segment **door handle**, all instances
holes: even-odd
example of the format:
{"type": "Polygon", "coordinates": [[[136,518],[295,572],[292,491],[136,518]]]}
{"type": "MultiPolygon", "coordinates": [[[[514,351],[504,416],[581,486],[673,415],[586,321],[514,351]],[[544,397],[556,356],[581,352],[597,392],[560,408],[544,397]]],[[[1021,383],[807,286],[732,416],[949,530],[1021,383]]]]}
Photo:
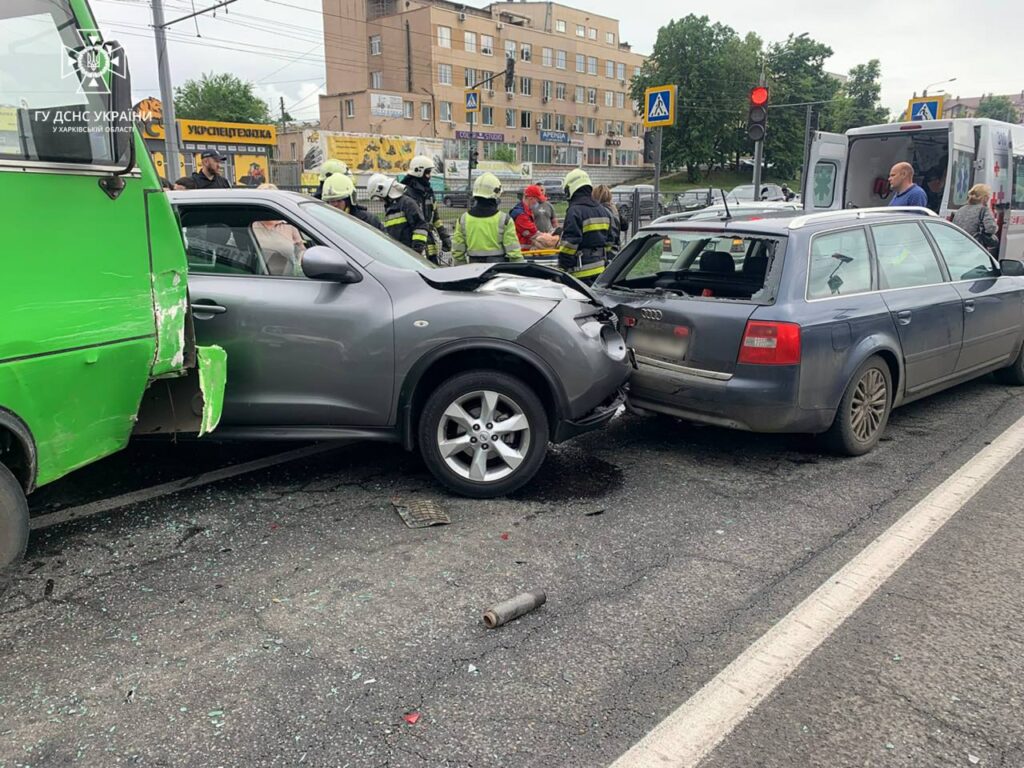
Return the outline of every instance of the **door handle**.
{"type": "Polygon", "coordinates": [[[969,313],[975,311],[975,300],[971,299],[966,299],[968,300],[964,300],[964,310],[969,313]]]}
{"type": "Polygon", "coordinates": [[[898,311],[896,315],[898,323],[901,325],[910,325],[912,318],[912,312],[909,310],[898,311]]]}
{"type": "Polygon", "coordinates": [[[206,300],[192,301],[192,307],[194,316],[207,315],[215,315],[227,313],[227,308],[223,306],[215,304],[206,300]]]}

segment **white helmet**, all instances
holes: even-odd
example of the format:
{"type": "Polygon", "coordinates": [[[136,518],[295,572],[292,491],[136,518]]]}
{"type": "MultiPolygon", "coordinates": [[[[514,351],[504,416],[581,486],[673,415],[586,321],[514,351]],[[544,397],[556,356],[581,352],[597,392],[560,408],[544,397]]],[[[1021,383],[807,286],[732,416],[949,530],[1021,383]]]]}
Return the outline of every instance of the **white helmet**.
{"type": "Polygon", "coordinates": [[[381,173],[374,173],[369,178],[367,184],[367,192],[370,198],[374,198],[383,199],[388,197],[395,199],[402,196],[405,191],[405,186],[397,181],[381,173]]]}
{"type": "Polygon", "coordinates": [[[422,178],[426,172],[434,170],[435,164],[433,158],[421,155],[415,157],[409,162],[408,171],[409,175],[415,177],[422,178]]]}

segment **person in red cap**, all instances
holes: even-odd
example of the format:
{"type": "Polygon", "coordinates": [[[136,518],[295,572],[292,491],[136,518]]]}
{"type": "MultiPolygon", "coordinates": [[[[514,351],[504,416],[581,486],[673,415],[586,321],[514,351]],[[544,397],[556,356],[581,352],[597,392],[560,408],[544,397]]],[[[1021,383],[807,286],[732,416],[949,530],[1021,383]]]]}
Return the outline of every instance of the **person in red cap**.
{"type": "Polygon", "coordinates": [[[556,246],[558,239],[556,235],[540,231],[534,216],[534,210],[545,196],[542,189],[537,185],[530,185],[525,188],[522,200],[509,212],[516,226],[516,232],[520,242],[525,250],[552,248],[556,246]]]}

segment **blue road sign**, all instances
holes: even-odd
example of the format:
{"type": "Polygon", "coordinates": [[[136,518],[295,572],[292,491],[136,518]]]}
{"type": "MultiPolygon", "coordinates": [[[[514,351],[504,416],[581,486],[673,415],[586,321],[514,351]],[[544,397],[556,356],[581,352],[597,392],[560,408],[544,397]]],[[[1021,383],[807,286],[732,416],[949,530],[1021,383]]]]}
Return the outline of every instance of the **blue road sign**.
{"type": "Polygon", "coordinates": [[[929,97],[913,99],[909,102],[909,121],[921,121],[936,120],[942,118],[943,104],[943,99],[940,95],[939,97],[929,97]]]}
{"type": "Polygon", "coordinates": [[[466,112],[480,112],[480,92],[476,90],[465,91],[465,106],[466,112]]]}
{"type": "Polygon", "coordinates": [[[676,85],[663,85],[646,89],[645,96],[644,125],[649,128],[654,127],[662,127],[674,125],[676,113],[676,85]]]}

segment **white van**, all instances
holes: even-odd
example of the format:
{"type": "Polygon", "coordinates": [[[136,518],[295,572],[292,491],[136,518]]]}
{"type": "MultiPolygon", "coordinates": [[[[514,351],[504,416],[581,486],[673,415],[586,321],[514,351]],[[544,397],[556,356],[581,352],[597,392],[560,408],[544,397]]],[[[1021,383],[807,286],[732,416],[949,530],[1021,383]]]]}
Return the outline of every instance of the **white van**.
{"type": "Polygon", "coordinates": [[[985,119],[966,118],[878,125],[852,129],[843,134],[817,132],[812,139],[809,162],[812,173],[805,175],[803,192],[804,208],[811,211],[887,206],[891,197],[888,181],[889,170],[897,162],[908,161],[915,169],[915,180],[928,194],[930,207],[937,213],[948,218],[967,201],[967,191],[976,183],[987,183],[993,190],[992,207],[999,225],[1000,257],[1024,260],[1024,126],[985,119]]]}

